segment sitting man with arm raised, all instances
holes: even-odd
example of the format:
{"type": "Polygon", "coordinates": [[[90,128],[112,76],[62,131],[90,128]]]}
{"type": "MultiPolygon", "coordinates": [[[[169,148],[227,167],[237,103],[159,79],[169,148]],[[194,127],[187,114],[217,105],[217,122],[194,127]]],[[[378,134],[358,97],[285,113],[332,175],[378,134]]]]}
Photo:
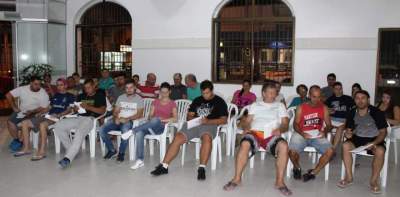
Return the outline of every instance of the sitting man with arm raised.
{"type": "Polygon", "coordinates": [[[211,81],[205,80],[200,85],[202,96],[196,98],[189,107],[188,120],[190,120],[199,117],[201,118],[201,124],[188,129],[188,123],[183,124],[181,131],[177,132],[167,151],[162,163],[157,166],[151,174],[155,176],[163,175],[168,173],[168,166],[177,155],[181,146],[194,138],[200,138],[202,142],[200,152],[200,165],[198,168],[198,173],[197,180],[206,180],[205,169],[206,165],[207,165],[212,148],[212,140],[216,137],[218,125],[226,124],[228,115],[226,102],[221,98],[213,93],[213,85],[211,81]]]}

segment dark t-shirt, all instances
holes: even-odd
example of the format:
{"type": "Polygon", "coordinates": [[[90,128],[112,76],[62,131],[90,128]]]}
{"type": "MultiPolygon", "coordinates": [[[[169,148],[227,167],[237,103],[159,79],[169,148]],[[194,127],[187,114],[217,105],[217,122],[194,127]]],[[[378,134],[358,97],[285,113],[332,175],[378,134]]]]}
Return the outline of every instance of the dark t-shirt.
{"type": "Polygon", "coordinates": [[[72,94],[68,93],[63,94],[59,93],[57,93],[51,98],[50,102],[51,108],[49,112],[49,114],[58,114],[63,112],[71,105],[69,104],[73,104],[75,100],[75,98],[72,94]]]}
{"type": "Polygon", "coordinates": [[[189,108],[189,112],[194,112],[196,117],[207,117],[207,119],[217,119],[224,116],[228,116],[227,107],[227,105],[224,100],[220,97],[216,95],[214,95],[214,97],[210,100],[205,100],[202,96],[195,98],[189,108]]]}
{"type": "MultiPolygon", "coordinates": [[[[106,97],[104,93],[104,91],[97,91],[93,96],[89,96],[84,93],[80,94],[77,99],[77,102],[80,102],[85,103],[91,105],[95,107],[99,107],[106,106],[106,97]]],[[[87,110],[86,109],[86,113],[82,114],[79,115],[82,116],[88,116],[97,117],[101,115],[103,115],[87,110]]]]}
{"type": "Polygon", "coordinates": [[[183,99],[183,95],[186,95],[187,89],[187,87],[183,85],[172,85],[171,88],[171,96],[170,96],[172,100],[174,100],[183,99]]]}
{"type": "Polygon", "coordinates": [[[370,105],[368,108],[368,114],[363,117],[359,116],[357,113],[357,109],[352,109],[349,113],[346,119],[346,128],[353,129],[353,133],[361,137],[368,137],[377,136],[380,129],[383,129],[388,127],[387,121],[386,121],[384,113],[377,108],[373,106],[370,105]],[[371,117],[370,121],[368,118],[371,117]]]}
{"type": "Polygon", "coordinates": [[[325,102],[328,107],[329,108],[334,109],[335,113],[331,114],[332,117],[345,119],[347,116],[347,115],[349,112],[355,105],[353,98],[349,96],[345,95],[339,96],[341,97],[335,97],[337,96],[333,95],[327,99],[326,102],[325,102]]]}

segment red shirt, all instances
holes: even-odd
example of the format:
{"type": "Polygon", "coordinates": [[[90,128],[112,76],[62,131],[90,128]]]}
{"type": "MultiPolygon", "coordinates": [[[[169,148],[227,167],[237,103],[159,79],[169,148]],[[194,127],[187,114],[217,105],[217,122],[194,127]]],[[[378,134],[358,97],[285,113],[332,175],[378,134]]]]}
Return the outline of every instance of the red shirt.
{"type": "Polygon", "coordinates": [[[159,90],[159,86],[157,85],[153,86],[139,85],[138,90],[139,88],[138,94],[143,98],[158,98],[159,90]]]}
{"type": "Polygon", "coordinates": [[[323,127],[324,121],[324,105],[321,103],[316,106],[312,107],[309,103],[304,103],[300,105],[301,109],[300,122],[300,130],[303,132],[317,129],[321,131],[323,127]]]}

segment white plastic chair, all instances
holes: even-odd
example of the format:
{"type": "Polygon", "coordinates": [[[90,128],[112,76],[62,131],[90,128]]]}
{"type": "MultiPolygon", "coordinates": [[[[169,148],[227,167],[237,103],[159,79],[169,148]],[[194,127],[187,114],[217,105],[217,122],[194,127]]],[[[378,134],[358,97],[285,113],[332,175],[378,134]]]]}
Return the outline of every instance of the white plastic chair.
{"type": "MultiPolygon", "coordinates": [[[[166,124],[164,130],[162,134],[156,135],[146,135],[145,138],[151,142],[155,140],[159,142],[160,150],[159,152],[160,156],[160,163],[163,160],[166,152],[166,148],[167,135],[170,127],[175,126],[178,124],[167,123],[169,124],[166,124]]],[[[153,147],[153,143],[151,143],[150,147],[150,151],[153,147]]],[[[151,130],[150,132],[152,132],[151,130]]],[[[154,152],[154,149],[153,150],[154,152]]]]}
{"type": "Polygon", "coordinates": [[[233,157],[235,153],[236,143],[236,136],[237,134],[241,134],[243,133],[243,129],[242,128],[238,128],[238,124],[240,121],[240,120],[244,115],[244,113],[249,111],[250,105],[243,107],[240,112],[235,118],[233,123],[231,124],[233,125],[232,132],[233,130],[232,135],[231,140],[232,138],[231,153],[233,157]]]}
{"type": "MultiPolygon", "coordinates": [[[[212,170],[216,170],[217,156],[219,156],[219,163],[223,162],[222,161],[221,144],[221,139],[219,135],[220,127],[218,127],[217,130],[217,134],[215,138],[214,138],[212,142],[211,161],[211,168],[212,170]]],[[[200,156],[200,151],[201,139],[199,138],[195,138],[189,141],[196,144],[195,145],[195,154],[196,160],[199,160],[200,156]]],[[[185,155],[186,145],[187,143],[182,145],[182,158],[181,162],[182,166],[184,165],[185,155]]]]}
{"type": "MultiPolygon", "coordinates": [[[[390,145],[391,138],[390,140],[391,130],[393,128],[391,128],[389,123],[388,122],[387,135],[385,140],[386,144],[386,149],[384,159],[384,164],[382,169],[380,173],[381,183],[382,187],[386,187],[387,183],[388,162],[389,157],[390,145]]],[[[352,167],[353,176],[354,178],[355,171],[355,167],[356,159],[357,155],[362,156],[373,157],[373,155],[368,154],[367,151],[361,151],[363,152],[356,153],[352,153],[353,160],[352,167]]],[[[341,179],[344,179],[345,177],[345,168],[344,163],[342,160],[341,179]]]]}
{"type": "MultiPolygon", "coordinates": [[[[192,102],[192,101],[185,99],[178,99],[180,100],[176,100],[175,102],[177,106],[177,123],[176,128],[178,128],[179,129],[182,124],[187,120],[187,116],[190,105],[192,102]]],[[[169,131],[167,135],[169,139],[169,143],[171,143],[172,142],[174,137],[174,133],[173,131],[169,131]]]]}
{"type": "MultiPolygon", "coordinates": [[[[89,138],[90,152],[90,157],[93,158],[95,157],[95,151],[96,139],[97,129],[100,123],[99,124],[99,120],[105,117],[106,113],[104,113],[104,114],[98,117],[93,120],[93,126],[89,133],[88,134],[89,138]]],[[[59,139],[56,134],[54,134],[55,144],[55,150],[58,155],[60,152],[60,145],[61,143],[59,139]]],[[[86,143],[84,139],[82,145],[82,150],[85,150],[86,145],[84,144],[86,143]]],[[[70,132],[70,136],[72,136],[75,132],[75,130],[71,130],[70,132]]],[[[72,141],[72,138],[71,139],[72,141]]]]}
{"type": "Polygon", "coordinates": [[[393,142],[394,148],[394,159],[396,166],[398,163],[398,155],[397,142],[400,138],[400,126],[395,126],[391,128],[391,132],[390,137],[392,144],[393,142]]]}
{"type": "Polygon", "coordinates": [[[236,118],[238,115],[238,108],[235,104],[229,103],[228,104],[228,113],[227,124],[223,125],[220,126],[220,133],[224,133],[225,135],[226,151],[226,155],[229,156],[232,151],[231,149],[232,143],[233,130],[234,128],[233,124],[237,123],[236,122],[236,118]]]}

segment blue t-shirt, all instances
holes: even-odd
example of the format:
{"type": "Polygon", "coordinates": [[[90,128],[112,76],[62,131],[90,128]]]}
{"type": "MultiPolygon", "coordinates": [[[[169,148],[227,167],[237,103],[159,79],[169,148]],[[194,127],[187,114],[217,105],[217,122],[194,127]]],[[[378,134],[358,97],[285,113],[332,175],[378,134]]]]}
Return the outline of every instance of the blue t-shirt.
{"type": "Polygon", "coordinates": [[[56,93],[51,99],[50,103],[51,107],[49,114],[58,114],[64,112],[70,105],[74,103],[75,99],[73,95],[69,93],[63,93],[65,94],[60,93],[56,93]]]}

